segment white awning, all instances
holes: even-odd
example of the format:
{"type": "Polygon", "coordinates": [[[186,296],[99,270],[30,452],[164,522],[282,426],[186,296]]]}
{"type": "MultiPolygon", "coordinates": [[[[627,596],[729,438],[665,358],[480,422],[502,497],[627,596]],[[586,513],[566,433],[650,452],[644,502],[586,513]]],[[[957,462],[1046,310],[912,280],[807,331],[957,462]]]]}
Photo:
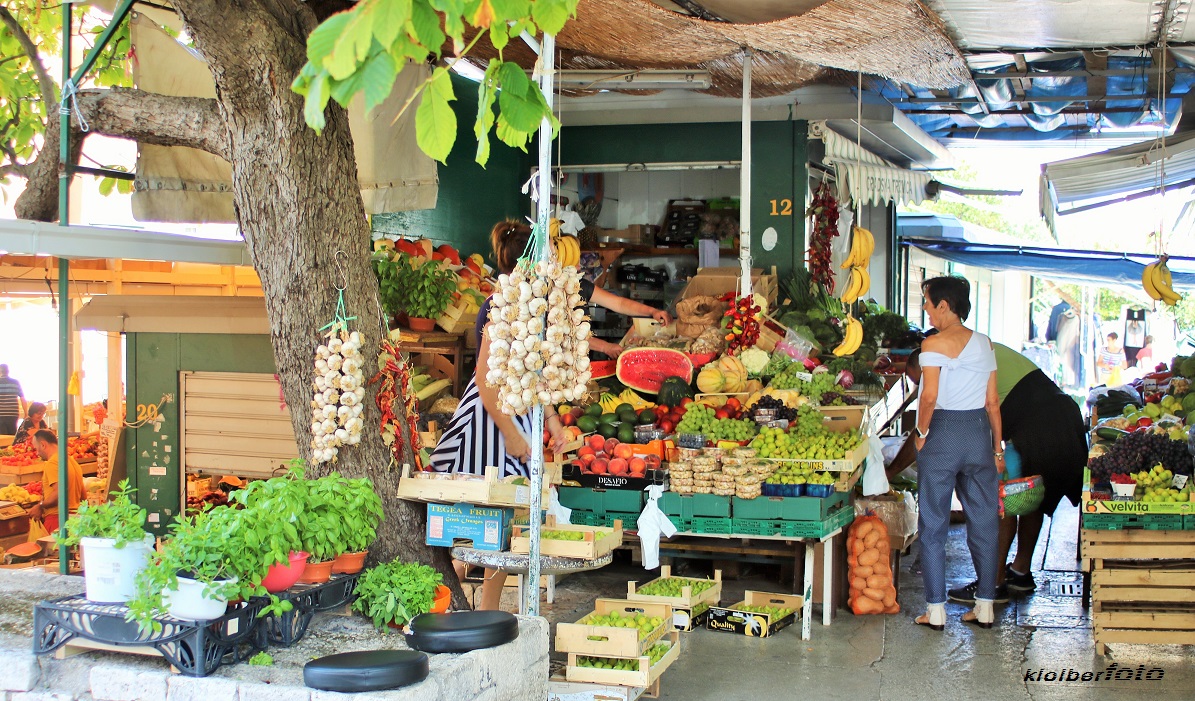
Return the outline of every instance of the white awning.
{"type": "Polygon", "coordinates": [[[1041,188],[1041,212],[1053,228],[1055,216],[1073,211],[1089,209],[1153,194],[1161,188],[1184,184],[1195,180],[1195,132],[1166,138],[1164,178],[1162,172],[1163,148],[1160,140],[1153,140],[1075,158],[1043,164],[1041,188]]]}
{"type": "Polygon", "coordinates": [[[79,310],[75,317],[79,329],[104,331],[112,333],[132,333],[136,332],[177,333],[270,334],[264,299],[244,297],[207,297],[128,295],[102,295],[93,298],[79,310]]]}
{"type": "Polygon", "coordinates": [[[161,261],[252,266],[249,252],[243,241],[225,241],[199,238],[176,234],[130,229],[74,225],[62,226],[52,223],[13,219],[0,219],[0,253],[53,256],[70,259],[101,259],[116,258],[134,260],[161,261]]]}
{"type": "Polygon", "coordinates": [[[821,131],[826,150],[824,162],[836,169],[841,198],[855,203],[876,206],[889,203],[902,204],[906,202],[919,203],[927,199],[926,186],[933,177],[930,173],[902,169],[827,128],[821,131]]]}

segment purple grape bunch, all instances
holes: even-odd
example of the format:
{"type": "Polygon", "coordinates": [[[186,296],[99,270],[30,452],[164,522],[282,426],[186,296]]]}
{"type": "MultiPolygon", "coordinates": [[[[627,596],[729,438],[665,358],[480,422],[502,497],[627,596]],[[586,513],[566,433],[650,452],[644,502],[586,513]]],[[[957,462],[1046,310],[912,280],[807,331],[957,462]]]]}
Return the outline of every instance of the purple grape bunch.
{"type": "Polygon", "coordinates": [[[1186,441],[1180,440],[1171,440],[1168,436],[1151,432],[1141,431],[1123,436],[1110,446],[1105,454],[1091,460],[1089,464],[1093,483],[1107,482],[1113,473],[1128,474],[1150,469],[1159,463],[1175,474],[1191,475],[1193,470],[1192,457],[1188,451],[1186,441]]]}

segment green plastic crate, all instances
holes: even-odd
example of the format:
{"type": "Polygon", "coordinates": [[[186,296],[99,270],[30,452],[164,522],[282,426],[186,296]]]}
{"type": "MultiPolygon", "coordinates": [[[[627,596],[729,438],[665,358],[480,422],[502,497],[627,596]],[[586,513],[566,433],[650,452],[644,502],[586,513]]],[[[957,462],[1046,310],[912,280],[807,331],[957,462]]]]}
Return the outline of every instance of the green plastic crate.
{"type": "Polygon", "coordinates": [[[602,522],[594,525],[597,525],[612,528],[616,520],[622,520],[622,530],[637,530],[637,520],[639,516],[639,512],[632,513],[606,512],[602,522]]]}
{"type": "Polygon", "coordinates": [[[830,517],[831,512],[848,501],[849,492],[835,492],[827,497],[781,497],[781,513],[777,518],[786,521],[806,521],[817,522],[824,521],[830,517]]]}
{"type": "Polygon", "coordinates": [[[557,488],[560,504],[569,509],[599,513],[603,510],[600,493],[586,487],[562,487],[557,488]]]}
{"type": "Polygon", "coordinates": [[[734,497],[732,503],[732,518],[737,519],[762,520],[779,520],[782,516],[782,505],[783,497],[771,497],[762,496],[752,499],[745,499],[734,497]]]}
{"type": "MultiPolygon", "coordinates": [[[[693,517],[691,529],[693,533],[718,534],[730,534],[732,531],[732,522],[730,518],[700,517],[693,517]]],[[[704,496],[702,495],[693,495],[696,496],[704,496]]]]}
{"type": "Polygon", "coordinates": [[[731,525],[733,534],[740,535],[774,536],[780,534],[780,522],[773,520],[746,519],[734,518],[731,525]]]}
{"type": "Polygon", "coordinates": [[[1082,515],[1083,527],[1095,530],[1126,530],[1130,529],[1153,530],[1185,530],[1189,528],[1188,523],[1195,524],[1191,517],[1178,514],[1120,514],[1086,513],[1082,515]]]}
{"type": "Polygon", "coordinates": [[[691,521],[694,516],[694,496],[690,495],[686,496],[673,492],[666,492],[662,496],[659,502],[661,510],[672,519],[674,524],[678,519],[687,523],[691,521]]]}
{"type": "Polygon", "coordinates": [[[693,518],[702,517],[728,519],[731,514],[731,497],[708,494],[695,494],[691,497],[693,501],[693,518]]]}
{"type": "Polygon", "coordinates": [[[666,514],[671,522],[676,528],[678,532],[692,532],[692,521],[683,519],[679,516],[670,514],[666,514]]]}
{"type": "Polygon", "coordinates": [[[612,489],[605,490],[594,488],[593,492],[601,502],[601,507],[598,511],[602,513],[608,513],[613,512],[621,514],[633,513],[637,516],[641,512],[644,505],[645,492],[634,490],[612,489]]]}
{"type": "Polygon", "coordinates": [[[1195,514],[1188,514],[1184,516],[1184,530],[1195,530],[1195,514]]]}
{"type": "Polygon", "coordinates": [[[584,510],[573,509],[570,518],[570,522],[575,525],[599,526],[604,525],[604,518],[595,512],[584,510]]]}
{"type": "Polygon", "coordinates": [[[855,517],[854,509],[849,504],[836,510],[824,521],[779,521],[780,530],[779,535],[797,538],[820,538],[852,522],[855,517]]]}

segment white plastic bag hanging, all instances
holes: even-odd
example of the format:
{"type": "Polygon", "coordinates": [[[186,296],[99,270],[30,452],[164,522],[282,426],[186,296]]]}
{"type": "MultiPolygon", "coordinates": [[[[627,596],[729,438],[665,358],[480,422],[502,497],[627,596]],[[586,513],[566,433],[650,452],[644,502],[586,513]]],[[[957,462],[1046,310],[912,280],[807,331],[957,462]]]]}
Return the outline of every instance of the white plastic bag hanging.
{"type": "Polygon", "coordinates": [[[659,567],[659,547],[661,537],[672,537],[677,531],[675,526],[658,506],[658,500],[662,495],[664,489],[662,485],[650,485],[644,489],[648,494],[646,504],[638,518],[637,525],[641,548],[644,568],[650,570],[659,567]]]}
{"type": "Polygon", "coordinates": [[[548,517],[555,517],[556,523],[561,524],[571,524],[571,509],[562,505],[559,501],[557,490],[553,485],[549,490],[549,503],[545,510],[548,517]]]}
{"type": "Polygon", "coordinates": [[[886,493],[891,489],[886,475],[882,441],[877,436],[870,436],[868,440],[869,452],[862,479],[864,496],[873,496],[886,493]]]}

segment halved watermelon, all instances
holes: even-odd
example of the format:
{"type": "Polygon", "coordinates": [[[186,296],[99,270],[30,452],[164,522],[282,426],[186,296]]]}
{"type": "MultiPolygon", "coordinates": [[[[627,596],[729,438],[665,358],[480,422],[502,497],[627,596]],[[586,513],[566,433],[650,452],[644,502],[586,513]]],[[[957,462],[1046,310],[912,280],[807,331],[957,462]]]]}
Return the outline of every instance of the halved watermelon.
{"type": "Polygon", "coordinates": [[[661,348],[635,348],[623,352],[617,359],[616,376],[621,383],[637,391],[654,394],[658,392],[663,382],[670,377],[680,377],[687,383],[692,383],[694,367],[687,354],[680,351],[661,348]]]}
{"type": "Polygon", "coordinates": [[[591,361],[590,368],[593,379],[598,380],[615,376],[616,372],[616,362],[612,360],[605,360],[601,361],[591,361]]]}

